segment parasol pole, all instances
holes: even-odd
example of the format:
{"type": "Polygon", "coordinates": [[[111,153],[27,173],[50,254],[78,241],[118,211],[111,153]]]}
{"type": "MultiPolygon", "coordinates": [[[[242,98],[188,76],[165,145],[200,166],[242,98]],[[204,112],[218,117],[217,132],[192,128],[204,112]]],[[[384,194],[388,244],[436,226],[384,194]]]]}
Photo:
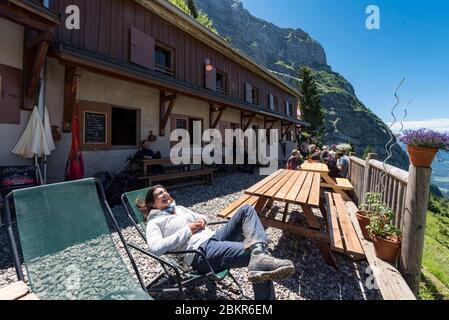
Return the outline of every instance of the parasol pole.
{"type": "MultiPolygon", "coordinates": [[[[41,71],[40,78],[40,84],[38,100],[38,108],[43,122],[44,130],[46,125],[45,120],[45,84],[46,86],[45,79],[46,63],[45,63],[41,71]]],[[[41,173],[42,185],[45,185],[47,180],[47,157],[44,153],[43,155],[39,155],[44,158],[43,159],[43,179],[41,173]]]]}
{"type": "Polygon", "coordinates": [[[36,155],[34,155],[35,164],[35,168],[36,176],[37,180],[41,182],[40,183],[42,186],[44,183],[40,167],[38,163],[38,156],[36,155]]]}

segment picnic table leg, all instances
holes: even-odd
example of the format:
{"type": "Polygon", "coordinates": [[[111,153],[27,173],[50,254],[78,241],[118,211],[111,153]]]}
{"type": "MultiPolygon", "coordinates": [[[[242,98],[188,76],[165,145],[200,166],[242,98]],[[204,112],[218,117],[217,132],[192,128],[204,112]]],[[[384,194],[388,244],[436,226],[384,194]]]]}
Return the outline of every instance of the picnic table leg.
{"type": "Polygon", "coordinates": [[[344,201],[351,201],[350,197],[346,194],[346,192],[339,188],[334,180],[327,174],[325,173],[320,174],[328,186],[330,187],[336,192],[341,195],[344,201]]]}
{"type": "Polygon", "coordinates": [[[285,210],[284,210],[282,222],[286,222],[287,215],[289,210],[289,203],[286,203],[285,206],[285,210]]]}
{"type": "MultiPolygon", "coordinates": [[[[337,263],[336,260],[331,251],[329,244],[321,241],[317,241],[317,244],[322,255],[326,263],[336,269],[338,269],[337,263]]],[[[321,230],[321,227],[314,214],[312,210],[308,206],[304,205],[301,206],[308,224],[310,228],[318,230],[321,230]]]]}
{"type": "Polygon", "coordinates": [[[320,206],[319,204],[320,210],[321,212],[325,221],[329,221],[327,219],[327,211],[325,207],[324,202],[325,201],[323,197],[321,200],[320,198],[320,206]]]}
{"type": "Polygon", "coordinates": [[[255,206],[255,209],[258,215],[261,215],[263,211],[264,208],[270,203],[271,199],[263,197],[260,197],[257,202],[255,206]]]}

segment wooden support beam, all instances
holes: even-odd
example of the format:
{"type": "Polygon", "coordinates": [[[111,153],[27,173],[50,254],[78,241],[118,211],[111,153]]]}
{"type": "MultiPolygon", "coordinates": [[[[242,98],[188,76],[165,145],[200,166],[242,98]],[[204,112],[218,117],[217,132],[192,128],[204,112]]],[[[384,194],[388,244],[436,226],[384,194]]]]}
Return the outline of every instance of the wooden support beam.
{"type": "Polygon", "coordinates": [[[27,50],[36,46],[37,45],[38,45],[45,41],[46,42],[52,43],[54,39],[54,35],[52,33],[48,32],[42,32],[40,33],[34,37],[27,40],[25,44],[25,47],[27,50]]]}
{"type": "MultiPolygon", "coordinates": [[[[291,128],[293,124],[292,123],[288,124],[288,125],[285,131],[282,132],[282,134],[281,138],[285,137],[287,133],[291,128]]],[[[284,122],[282,125],[282,130],[285,125],[284,122]]]]}
{"type": "Polygon", "coordinates": [[[174,107],[175,102],[177,97],[177,93],[172,94],[167,96],[165,91],[161,91],[160,94],[160,109],[159,130],[159,135],[164,137],[165,133],[165,129],[168,122],[170,116],[174,107]],[[168,106],[166,106],[167,101],[168,102],[169,102],[168,106]]]}
{"type": "Polygon", "coordinates": [[[246,131],[249,127],[254,118],[255,118],[256,114],[255,113],[245,114],[242,110],[241,112],[241,122],[243,130],[244,131],[246,131]]]}
{"type": "Polygon", "coordinates": [[[209,122],[211,127],[209,128],[214,129],[216,129],[218,125],[219,124],[224,111],[226,110],[226,107],[215,107],[211,102],[210,107],[210,122],[209,122]],[[213,121],[213,116],[217,111],[218,113],[217,117],[213,121]]]}
{"type": "Polygon", "coordinates": [[[35,94],[38,84],[41,72],[45,62],[50,44],[50,43],[46,41],[41,41],[34,57],[34,61],[32,67],[31,75],[29,80],[26,93],[26,97],[31,99],[35,94]]]}
{"type": "Polygon", "coordinates": [[[278,120],[274,119],[268,120],[268,118],[266,117],[264,117],[264,128],[268,130],[271,130],[272,129],[274,125],[278,120]],[[267,126],[269,123],[270,127],[268,129],[267,126]]]}
{"type": "Polygon", "coordinates": [[[63,122],[63,132],[71,132],[71,121],[73,112],[78,101],[79,82],[83,72],[82,68],[75,66],[66,66],[65,73],[64,96],[63,122]]]}

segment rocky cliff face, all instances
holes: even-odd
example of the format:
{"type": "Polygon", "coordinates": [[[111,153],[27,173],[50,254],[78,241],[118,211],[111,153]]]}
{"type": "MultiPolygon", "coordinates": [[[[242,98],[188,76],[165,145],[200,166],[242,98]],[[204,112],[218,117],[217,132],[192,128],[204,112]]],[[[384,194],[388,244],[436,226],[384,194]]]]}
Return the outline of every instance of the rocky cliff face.
{"type": "MultiPolygon", "coordinates": [[[[388,127],[358,100],[350,83],[340,75],[332,71],[331,67],[327,65],[326,55],[322,46],[301,29],[281,28],[273,24],[253,16],[244,8],[240,0],[196,0],[197,6],[209,15],[220,35],[237,48],[268,69],[296,76],[301,65],[307,65],[316,70],[316,74],[320,87],[322,104],[325,110],[325,124],[326,128],[325,139],[327,143],[334,144],[351,141],[354,146],[359,157],[363,156],[363,151],[368,145],[383,159],[386,155],[384,146],[390,139],[388,127]]],[[[395,147],[393,158],[389,163],[398,167],[407,168],[408,164],[408,155],[399,147],[395,147]]],[[[283,79],[296,87],[295,81],[287,78],[283,79]]]]}

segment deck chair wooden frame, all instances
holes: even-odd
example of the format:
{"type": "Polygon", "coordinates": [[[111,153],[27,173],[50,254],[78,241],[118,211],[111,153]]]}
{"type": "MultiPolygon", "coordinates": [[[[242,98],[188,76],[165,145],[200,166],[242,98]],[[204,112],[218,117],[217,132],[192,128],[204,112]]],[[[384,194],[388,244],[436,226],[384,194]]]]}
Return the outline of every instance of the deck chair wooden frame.
{"type": "MultiPolygon", "coordinates": [[[[104,209],[102,210],[105,218],[107,217],[111,219],[113,229],[117,232],[125,250],[133,269],[134,270],[143,293],[151,300],[154,299],[149,294],[149,293],[145,286],[134,259],[132,255],[125,239],[106,199],[106,196],[100,180],[94,178],[84,179],[87,180],[92,180],[95,182],[98,198],[104,209]]],[[[14,265],[17,277],[19,281],[25,281],[17,245],[14,235],[13,226],[9,201],[10,199],[14,199],[14,191],[5,196],[5,212],[8,238],[12,252],[14,265]]],[[[47,186],[42,186],[39,188],[44,188],[47,186]]],[[[18,235],[20,238],[20,233],[18,235]]]]}
{"type": "MultiPolygon", "coordinates": [[[[184,300],[185,298],[186,285],[204,279],[214,282],[221,283],[228,275],[238,288],[241,300],[244,296],[241,285],[233,275],[230,270],[226,270],[219,272],[215,271],[203,252],[198,250],[172,251],[167,253],[162,256],[157,256],[137,245],[127,241],[127,245],[131,248],[159,262],[163,270],[146,288],[150,294],[179,294],[180,298],[184,300]],[[175,260],[177,259],[171,259],[168,255],[179,256],[192,253],[200,255],[206,262],[210,271],[205,274],[201,274],[190,268],[184,267],[175,260]],[[176,282],[175,286],[163,288],[155,286],[163,277],[167,277],[176,282]],[[170,269],[174,273],[174,277],[170,272],[170,269]]],[[[131,213],[131,211],[137,215],[141,215],[137,219],[143,222],[143,217],[135,202],[136,199],[129,199],[129,195],[137,191],[124,193],[121,198],[123,206],[126,212],[128,218],[133,226],[137,231],[145,243],[147,243],[145,233],[131,213]]],[[[208,223],[209,226],[215,225],[226,224],[228,221],[217,221],[208,223]]],[[[149,189],[145,188],[136,192],[142,192],[149,189]]]]}

